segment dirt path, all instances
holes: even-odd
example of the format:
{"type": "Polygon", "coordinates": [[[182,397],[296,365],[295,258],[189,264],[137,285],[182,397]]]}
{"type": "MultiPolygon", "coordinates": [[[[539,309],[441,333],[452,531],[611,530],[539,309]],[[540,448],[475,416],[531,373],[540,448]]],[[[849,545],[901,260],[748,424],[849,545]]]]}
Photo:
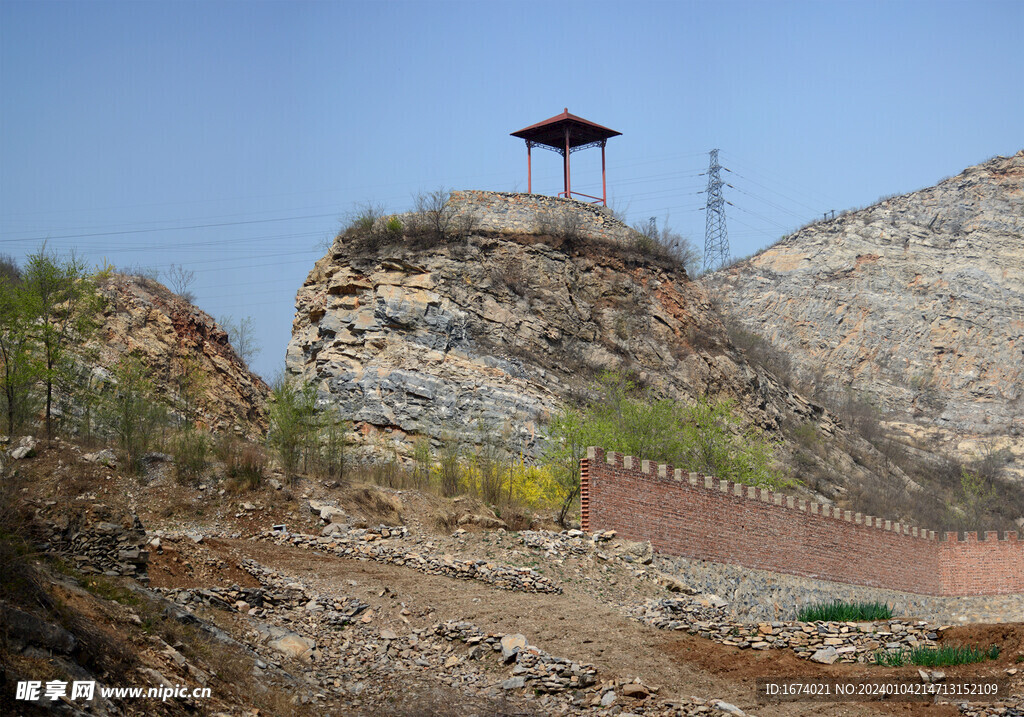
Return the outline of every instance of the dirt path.
{"type": "Polygon", "coordinates": [[[781,716],[910,714],[943,717],[957,715],[955,708],[906,703],[883,708],[861,704],[794,703],[766,706],[755,703],[754,682],[760,676],[820,676],[851,677],[866,673],[866,667],[853,665],[822,666],[801,660],[788,651],[751,651],[725,646],[682,633],[653,629],[628,618],[568,585],[562,595],[514,593],[475,582],[424,574],[404,567],[342,558],[298,548],[248,541],[224,541],[226,548],[301,580],[325,594],[351,594],[372,604],[383,627],[396,630],[423,627],[444,620],[468,620],[487,632],[523,633],[533,643],[552,654],[595,664],[601,677],[640,677],[645,684],[659,686],[661,696],[669,698],[691,695],[725,700],[757,715],[781,716]],[[403,606],[411,612],[407,626],[399,613],[403,606]]]}

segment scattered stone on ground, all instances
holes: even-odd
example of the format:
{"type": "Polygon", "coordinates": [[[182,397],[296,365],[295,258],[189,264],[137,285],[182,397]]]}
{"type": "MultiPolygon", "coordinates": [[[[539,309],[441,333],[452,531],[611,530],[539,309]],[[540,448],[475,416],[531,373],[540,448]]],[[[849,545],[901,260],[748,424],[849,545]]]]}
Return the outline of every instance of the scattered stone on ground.
{"type": "Polygon", "coordinates": [[[449,554],[438,555],[422,552],[412,552],[397,544],[409,534],[404,526],[379,526],[375,528],[361,528],[335,532],[324,537],[300,534],[283,534],[279,531],[265,530],[254,536],[258,539],[324,551],[340,556],[357,558],[404,566],[429,574],[441,574],[462,579],[477,580],[515,591],[559,593],[563,590],[551,580],[528,568],[513,567],[482,560],[461,560],[449,554]]]}

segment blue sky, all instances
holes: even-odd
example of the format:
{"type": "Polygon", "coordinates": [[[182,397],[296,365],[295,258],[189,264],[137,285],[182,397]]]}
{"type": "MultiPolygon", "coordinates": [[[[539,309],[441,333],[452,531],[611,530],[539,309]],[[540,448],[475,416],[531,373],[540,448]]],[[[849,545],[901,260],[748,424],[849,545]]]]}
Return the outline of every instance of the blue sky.
{"type": "MultiPolygon", "coordinates": [[[[396,212],[411,207],[413,194],[442,187],[526,191],[525,147],[508,133],[568,109],[624,133],[608,143],[609,203],[635,223],[655,215],[703,247],[703,195],[709,148],[720,148],[725,180],[731,253],[745,256],[826,211],[870,204],[883,195],[917,190],[992,156],[1024,148],[1024,3],[1018,2],[502,2],[5,2],[0,11],[0,251],[22,258],[46,240],[53,250],[74,250],[89,261],[166,270],[175,263],[195,272],[197,304],[212,315],[252,316],[263,351],[253,367],[268,379],[283,365],[296,291],[323,248],[359,203],[374,202],[396,212]]],[[[573,189],[599,195],[599,152],[573,155],[573,189]]],[[[536,152],[534,190],[552,194],[561,189],[559,155],[536,152]]]]}

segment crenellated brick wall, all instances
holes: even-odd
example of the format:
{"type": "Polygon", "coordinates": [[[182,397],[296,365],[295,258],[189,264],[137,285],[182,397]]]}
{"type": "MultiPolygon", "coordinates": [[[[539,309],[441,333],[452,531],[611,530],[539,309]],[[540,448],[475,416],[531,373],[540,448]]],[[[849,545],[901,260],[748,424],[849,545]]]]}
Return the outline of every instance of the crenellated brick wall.
{"type": "Polygon", "coordinates": [[[587,531],[614,529],[627,540],[649,540],[658,552],[820,579],[934,595],[971,595],[1024,593],[1024,542],[1018,541],[1017,532],[1006,533],[1001,541],[993,531],[981,542],[973,532],[961,541],[956,533],[947,533],[941,541],[935,532],[856,513],[762,489],[705,476],[591,447],[581,466],[582,528],[587,531]]]}
{"type": "Polygon", "coordinates": [[[979,540],[976,532],[967,532],[961,540],[958,533],[945,533],[945,540],[938,544],[943,587],[945,595],[982,595],[1024,593],[1024,541],[1019,541],[1016,532],[1005,533],[1002,540],[996,531],[985,531],[984,540],[979,540]]]}

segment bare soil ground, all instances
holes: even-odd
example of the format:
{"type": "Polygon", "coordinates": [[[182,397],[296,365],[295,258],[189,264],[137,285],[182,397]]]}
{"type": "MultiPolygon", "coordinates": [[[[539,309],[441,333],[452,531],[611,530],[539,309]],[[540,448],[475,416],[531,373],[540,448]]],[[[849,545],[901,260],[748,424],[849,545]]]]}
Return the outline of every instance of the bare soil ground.
{"type": "MultiPolygon", "coordinates": [[[[461,512],[483,510],[479,504],[453,506],[451,501],[419,492],[332,485],[308,481],[278,491],[268,487],[249,493],[231,493],[212,479],[204,490],[177,484],[165,464],[141,479],[79,460],[81,451],[66,446],[44,450],[38,458],[25,461],[18,469],[31,473],[31,497],[39,501],[86,499],[136,511],[149,532],[167,531],[160,550],[152,552],[149,567],[151,586],[201,588],[259,585],[240,564],[245,557],[300,581],[325,594],[353,596],[371,605],[374,625],[403,634],[447,620],[470,621],[486,632],[520,633],[549,654],[597,666],[599,680],[637,678],[658,689],[658,698],[681,698],[691,695],[724,700],[754,714],[783,716],[892,714],[943,717],[959,714],[956,707],[921,703],[814,703],[756,704],[754,684],[759,677],[851,678],[917,674],[914,666],[894,669],[859,665],[821,665],[800,659],[788,650],[744,651],[683,633],[654,629],[626,616],[622,607],[669,595],[649,577],[637,577],[632,567],[569,555],[553,558],[526,547],[514,532],[471,529],[464,535],[452,535],[452,520],[461,512]],[[329,500],[360,522],[401,522],[410,528],[409,549],[533,568],[563,586],[563,594],[514,593],[481,582],[427,574],[402,566],[356,559],[251,539],[252,534],[283,522],[291,531],[317,534],[322,524],[308,509],[308,499],[329,500]],[[204,536],[199,542],[184,536],[189,530],[204,536]]],[[[957,627],[944,633],[947,642],[1002,646],[998,661],[943,669],[950,678],[1005,676],[1024,652],[1024,623],[957,627]]],[[[495,705],[458,705],[458,693],[435,684],[375,685],[402,695],[428,714],[484,714],[495,705]]],[[[246,617],[234,614],[221,625],[245,630],[246,617]]],[[[1015,694],[1021,694],[1023,671],[1015,677],[1015,694]]]]}

